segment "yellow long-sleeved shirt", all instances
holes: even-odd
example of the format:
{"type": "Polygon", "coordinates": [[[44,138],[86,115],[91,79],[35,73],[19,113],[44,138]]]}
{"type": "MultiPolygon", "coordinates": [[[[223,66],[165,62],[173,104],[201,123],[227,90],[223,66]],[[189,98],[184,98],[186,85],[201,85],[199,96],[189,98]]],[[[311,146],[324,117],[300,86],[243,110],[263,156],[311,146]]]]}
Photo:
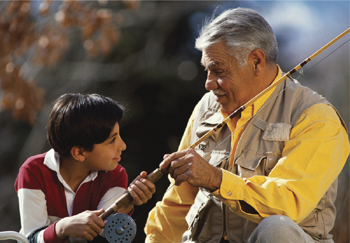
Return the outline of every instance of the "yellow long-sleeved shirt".
{"type": "MultiPolygon", "coordinates": [[[[235,212],[257,223],[260,217],[267,217],[271,215],[285,215],[298,223],[309,214],[342,170],[350,151],[347,132],[342,125],[336,112],[331,106],[324,104],[316,104],[305,110],[299,118],[291,131],[289,140],[285,142],[285,146],[282,152],[282,157],[268,176],[256,176],[249,178],[242,178],[226,170],[222,170],[222,182],[220,188],[211,194],[223,200],[235,212]],[[241,210],[240,200],[244,201],[253,207],[258,213],[259,217],[255,214],[248,214],[241,210]]],[[[173,180],[169,177],[171,185],[162,199],[150,213],[145,229],[147,243],[156,242],[167,243],[181,242],[182,234],[188,228],[185,217],[193,202],[198,190],[187,183],[183,183],[179,186],[172,186],[173,180]]],[[[273,91],[270,91],[243,112],[236,124],[227,123],[231,131],[235,131],[232,136],[232,149],[234,150],[244,128],[243,124],[262,107],[264,103],[273,91]]],[[[196,108],[190,118],[178,150],[189,148],[193,121],[196,114],[196,108]]],[[[281,75],[280,70],[275,82],[281,75]]]]}

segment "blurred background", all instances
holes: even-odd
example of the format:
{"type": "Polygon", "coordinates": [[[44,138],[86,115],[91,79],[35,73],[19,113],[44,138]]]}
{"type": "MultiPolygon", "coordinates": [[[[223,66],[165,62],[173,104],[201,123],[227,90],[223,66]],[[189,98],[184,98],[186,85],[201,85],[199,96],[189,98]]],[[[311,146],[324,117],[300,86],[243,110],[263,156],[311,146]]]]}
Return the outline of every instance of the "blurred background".
{"type": "MultiPolygon", "coordinates": [[[[350,1],[148,1],[128,0],[72,1],[33,0],[29,1],[0,1],[0,8],[0,218],[0,231],[19,231],[20,227],[17,197],[13,186],[20,166],[30,156],[47,151],[49,146],[46,140],[46,124],[54,99],[67,92],[97,93],[119,100],[127,109],[126,115],[121,125],[121,134],[127,145],[121,163],[127,170],[130,182],[143,170],[150,172],[157,168],[164,154],[176,151],[184,129],[193,108],[206,91],[204,87],[206,74],[200,64],[201,53],[194,48],[194,42],[203,21],[214,13],[219,14],[228,8],[245,7],[257,10],[271,25],[275,32],[279,46],[278,63],[285,72],[291,69],[349,27],[350,1]]],[[[338,110],[349,128],[349,35],[347,35],[305,66],[302,74],[296,73],[293,77],[327,98],[338,110]]],[[[349,161],[339,177],[338,206],[338,218],[333,232],[336,243],[349,243],[349,161]]],[[[163,177],[156,184],[158,190],[148,203],[135,209],[133,216],[137,224],[137,234],[134,242],[143,242],[145,237],[143,230],[149,211],[162,196],[168,185],[167,177],[163,177]]]]}

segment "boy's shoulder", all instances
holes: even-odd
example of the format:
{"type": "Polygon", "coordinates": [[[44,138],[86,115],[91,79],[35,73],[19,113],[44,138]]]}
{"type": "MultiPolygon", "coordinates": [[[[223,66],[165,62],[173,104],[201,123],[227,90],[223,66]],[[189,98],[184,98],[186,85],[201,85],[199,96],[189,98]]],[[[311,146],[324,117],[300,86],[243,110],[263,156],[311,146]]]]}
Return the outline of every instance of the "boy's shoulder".
{"type": "Polygon", "coordinates": [[[16,191],[17,191],[22,188],[31,189],[38,189],[42,188],[45,184],[45,180],[48,178],[52,178],[53,175],[49,169],[44,163],[45,157],[47,153],[48,152],[29,157],[22,165],[19,170],[19,172],[16,179],[15,184],[16,191]]]}
{"type": "Polygon", "coordinates": [[[47,152],[40,154],[29,157],[22,165],[21,168],[28,168],[39,167],[37,166],[41,167],[43,164],[44,166],[45,155],[46,157],[47,152]]]}
{"type": "Polygon", "coordinates": [[[46,151],[45,153],[34,155],[30,157],[24,162],[22,166],[28,166],[32,165],[36,164],[34,165],[39,165],[44,163],[45,155],[46,157],[47,152],[46,151]]]}

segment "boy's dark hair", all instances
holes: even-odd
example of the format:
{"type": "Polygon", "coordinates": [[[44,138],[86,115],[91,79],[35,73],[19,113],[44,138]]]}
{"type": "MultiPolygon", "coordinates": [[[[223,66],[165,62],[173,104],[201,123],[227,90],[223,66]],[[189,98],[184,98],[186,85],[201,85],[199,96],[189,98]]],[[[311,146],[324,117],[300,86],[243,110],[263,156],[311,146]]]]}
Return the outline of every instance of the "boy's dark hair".
{"type": "Polygon", "coordinates": [[[73,146],[79,146],[88,151],[93,151],[94,144],[98,144],[104,142],[108,138],[114,127],[116,122],[120,123],[124,113],[122,106],[112,99],[96,94],[81,94],[65,94],[59,97],[56,101],[50,115],[47,127],[47,135],[48,141],[52,148],[61,156],[65,157],[70,156],[70,151],[73,146]]]}

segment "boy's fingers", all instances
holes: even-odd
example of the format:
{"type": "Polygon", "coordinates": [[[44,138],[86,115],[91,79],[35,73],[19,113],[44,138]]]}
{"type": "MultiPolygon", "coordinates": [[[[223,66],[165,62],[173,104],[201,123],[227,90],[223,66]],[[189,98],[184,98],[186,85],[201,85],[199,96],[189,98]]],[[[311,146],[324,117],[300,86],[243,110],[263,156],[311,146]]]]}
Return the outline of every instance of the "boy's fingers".
{"type": "Polygon", "coordinates": [[[103,219],[97,216],[99,216],[105,211],[102,207],[102,209],[94,211],[93,213],[94,213],[96,217],[92,217],[93,223],[91,227],[92,227],[95,232],[100,233],[105,224],[103,219]],[[99,228],[94,227],[94,225],[98,226],[99,228]]]}
{"type": "Polygon", "coordinates": [[[142,171],[140,174],[140,175],[142,178],[146,178],[147,176],[147,172],[146,171],[142,171]]]}
{"type": "Polygon", "coordinates": [[[99,234],[102,230],[103,226],[101,227],[99,224],[99,222],[94,222],[96,223],[91,225],[92,232],[90,234],[94,237],[96,237],[98,233],[99,234]]]}
{"type": "Polygon", "coordinates": [[[150,181],[145,179],[141,179],[141,182],[145,185],[146,185],[149,190],[152,194],[156,191],[154,183],[153,183],[150,181]]]}
{"type": "Polygon", "coordinates": [[[141,191],[142,189],[143,194],[145,194],[149,199],[155,191],[155,187],[154,183],[151,182],[145,179],[141,179],[141,180],[136,182],[135,184],[141,191]]]}
{"type": "Polygon", "coordinates": [[[102,214],[102,212],[103,214],[105,210],[103,208],[97,211],[95,211],[95,214],[98,216],[102,214]]]}
{"type": "Polygon", "coordinates": [[[136,185],[135,185],[131,187],[132,191],[133,192],[135,196],[134,199],[139,205],[147,202],[150,197],[151,199],[152,194],[145,185],[141,184],[140,186],[144,188],[143,189],[136,185]]]}
{"type": "Polygon", "coordinates": [[[137,195],[133,189],[132,190],[130,186],[129,192],[133,199],[133,200],[132,204],[137,205],[139,205],[141,200],[140,200],[138,195],[137,195]]]}

